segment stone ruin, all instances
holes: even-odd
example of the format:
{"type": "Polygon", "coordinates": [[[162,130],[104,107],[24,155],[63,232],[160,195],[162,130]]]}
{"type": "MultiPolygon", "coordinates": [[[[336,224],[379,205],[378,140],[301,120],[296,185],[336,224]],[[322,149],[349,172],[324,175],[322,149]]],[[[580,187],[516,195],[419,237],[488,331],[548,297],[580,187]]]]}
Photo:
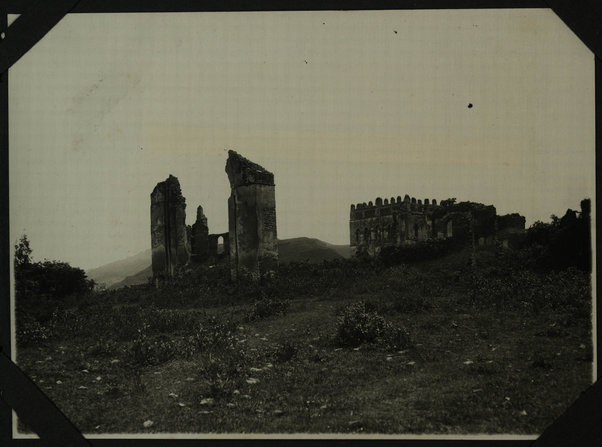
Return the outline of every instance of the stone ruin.
{"type": "Polygon", "coordinates": [[[190,248],[185,220],[185,215],[186,204],[185,199],[182,195],[178,179],[171,175],[166,180],[157,184],[151,194],[151,232],[152,266],[154,280],[157,282],[173,276],[175,271],[189,262],[190,258],[190,248]]]}
{"type": "Polygon", "coordinates": [[[231,194],[228,200],[228,211],[230,250],[230,267],[232,280],[241,277],[248,277],[256,280],[262,277],[271,276],[275,273],[278,265],[278,248],[276,224],[275,193],[274,177],[272,173],[230,150],[226,167],[231,189],[231,194]]]}
{"type": "Polygon", "coordinates": [[[462,240],[473,239],[474,244],[483,245],[500,244],[505,247],[510,247],[523,237],[525,232],[525,218],[517,214],[510,214],[503,216],[497,216],[495,206],[466,202],[456,204],[443,201],[438,205],[436,200],[423,199],[424,201],[405,195],[404,200],[399,196],[388,199],[377,198],[374,204],[370,202],[350,206],[350,245],[356,248],[357,253],[376,256],[382,248],[389,246],[401,246],[431,239],[441,239],[454,238],[462,240]]]}
{"type": "Polygon", "coordinates": [[[275,275],[278,264],[278,247],[277,242],[274,175],[270,172],[233,151],[229,151],[226,169],[231,188],[231,194],[228,200],[229,232],[210,235],[207,218],[202,207],[198,206],[195,224],[186,227],[185,218],[186,201],[182,194],[178,179],[171,175],[165,181],[158,183],[151,194],[151,235],[153,279],[156,285],[174,276],[175,271],[189,263],[216,263],[227,259],[229,263],[231,280],[242,279],[258,280],[263,277],[275,275]]]}

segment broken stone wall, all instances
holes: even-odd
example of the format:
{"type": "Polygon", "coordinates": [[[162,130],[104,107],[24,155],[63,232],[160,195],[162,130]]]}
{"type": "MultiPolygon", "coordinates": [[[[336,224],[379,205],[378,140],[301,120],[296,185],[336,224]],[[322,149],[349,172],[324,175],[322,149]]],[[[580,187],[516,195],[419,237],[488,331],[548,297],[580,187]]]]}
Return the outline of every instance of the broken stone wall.
{"type": "Polygon", "coordinates": [[[156,280],[172,277],[177,268],[188,263],[190,256],[190,248],[188,243],[187,230],[185,222],[185,210],[186,206],[185,199],[182,195],[178,179],[170,174],[167,180],[158,183],[151,194],[151,205],[150,209],[151,219],[151,239],[153,276],[156,280]]]}
{"type": "Polygon", "coordinates": [[[202,206],[198,206],[197,211],[197,215],[195,223],[192,225],[190,234],[192,259],[196,262],[203,262],[209,257],[209,234],[207,218],[204,214],[202,206]]]}
{"type": "Polygon", "coordinates": [[[250,161],[233,151],[229,151],[226,168],[231,188],[231,194],[228,200],[230,262],[232,279],[246,278],[256,280],[266,276],[272,276],[276,271],[278,264],[278,248],[276,222],[275,191],[274,178],[273,174],[262,167],[250,161]]]}

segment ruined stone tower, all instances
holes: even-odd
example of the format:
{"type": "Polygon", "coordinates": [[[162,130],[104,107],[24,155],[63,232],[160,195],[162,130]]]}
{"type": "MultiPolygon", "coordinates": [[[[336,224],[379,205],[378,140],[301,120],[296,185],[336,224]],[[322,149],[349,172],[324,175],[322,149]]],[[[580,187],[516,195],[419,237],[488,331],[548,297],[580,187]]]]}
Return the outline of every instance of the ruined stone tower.
{"type": "Polygon", "coordinates": [[[185,210],[186,206],[185,199],[182,195],[178,179],[170,174],[168,180],[158,183],[151,194],[151,238],[153,279],[157,282],[166,278],[172,277],[177,267],[182,266],[188,263],[190,255],[185,219],[185,210]]]}
{"type": "Polygon", "coordinates": [[[196,261],[202,261],[206,260],[209,254],[209,233],[207,219],[204,214],[202,206],[198,206],[197,211],[197,215],[195,223],[192,225],[190,238],[191,242],[191,254],[196,261]]]}
{"type": "Polygon", "coordinates": [[[262,167],[250,161],[233,151],[229,151],[226,169],[231,188],[231,194],[228,201],[230,268],[232,279],[245,278],[255,280],[267,276],[271,276],[275,273],[278,263],[278,250],[276,224],[275,195],[274,175],[262,167]]]}

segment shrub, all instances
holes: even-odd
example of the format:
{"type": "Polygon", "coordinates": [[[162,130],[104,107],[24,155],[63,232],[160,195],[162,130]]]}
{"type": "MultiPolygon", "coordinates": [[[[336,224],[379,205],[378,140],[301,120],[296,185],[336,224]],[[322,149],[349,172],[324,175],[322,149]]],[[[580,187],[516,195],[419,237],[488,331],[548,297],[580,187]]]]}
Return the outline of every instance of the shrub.
{"type": "Polygon", "coordinates": [[[262,319],[272,316],[286,314],[290,303],[286,300],[282,300],[264,297],[255,302],[251,311],[247,318],[250,321],[262,319]]]}
{"type": "Polygon", "coordinates": [[[358,346],[364,343],[380,344],[393,349],[401,349],[409,346],[410,342],[410,338],[409,334],[405,328],[397,327],[387,321],[375,311],[370,309],[364,301],[347,306],[338,322],[337,331],[335,340],[338,345],[351,347],[358,346]]]}
{"type": "Polygon", "coordinates": [[[135,363],[143,365],[157,365],[166,362],[176,355],[175,343],[170,337],[163,335],[152,337],[147,336],[144,332],[141,331],[138,338],[134,341],[131,352],[135,363]]]}
{"type": "Polygon", "coordinates": [[[25,314],[19,316],[16,331],[16,340],[18,346],[25,346],[33,344],[39,344],[48,340],[53,335],[51,330],[47,326],[43,325],[36,319],[25,314]]]}
{"type": "Polygon", "coordinates": [[[242,386],[248,367],[247,360],[244,354],[233,346],[228,346],[215,355],[210,355],[202,365],[200,369],[200,375],[208,387],[206,392],[210,397],[218,399],[231,396],[233,391],[242,386]]]}

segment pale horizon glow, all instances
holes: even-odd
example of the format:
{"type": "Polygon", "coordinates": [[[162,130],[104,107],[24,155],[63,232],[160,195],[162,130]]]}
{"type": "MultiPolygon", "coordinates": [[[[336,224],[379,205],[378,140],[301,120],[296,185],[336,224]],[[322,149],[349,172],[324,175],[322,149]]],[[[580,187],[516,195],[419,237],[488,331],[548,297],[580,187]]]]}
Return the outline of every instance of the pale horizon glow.
{"type": "Polygon", "coordinates": [[[594,56],[551,10],[495,10],[113,14],[69,15],[9,70],[10,216],[11,245],[24,233],[30,238],[34,260],[55,259],[88,269],[150,249],[150,192],[171,173],[178,177],[187,203],[187,224],[193,224],[198,204],[203,206],[211,233],[226,233],[229,184],[224,169],[229,148],[275,173],[278,238],[314,237],[333,244],[349,244],[349,205],[408,194],[419,199],[472,201],[495,205],[499,214],[517,212],[527,217],[527,225],[578,208],[582,198],[595,199],[595,133],[594,56]]]}

